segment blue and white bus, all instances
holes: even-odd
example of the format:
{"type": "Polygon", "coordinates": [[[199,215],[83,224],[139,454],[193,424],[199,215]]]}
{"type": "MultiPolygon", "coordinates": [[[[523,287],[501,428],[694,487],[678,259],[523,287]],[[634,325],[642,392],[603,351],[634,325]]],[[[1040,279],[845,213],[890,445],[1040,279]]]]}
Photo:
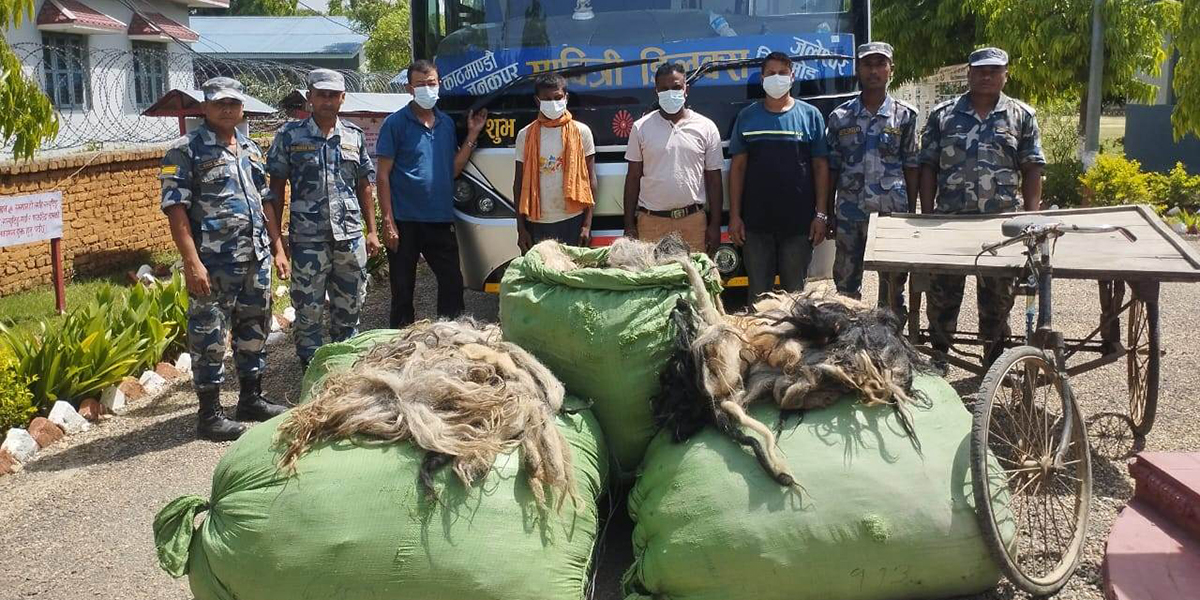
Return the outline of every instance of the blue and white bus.
{"type": "MultiPolygon", "coordinates": [[[[537,73],[569,68],[571,114],[591,127],[596,141],[599,190],[593,221],[593,244],[606,244],[622,233],[626,143],[631,125],[656,102],[652,74],[662,61],[681,62],[696,77],[689,93],[689,107],[716,121],[726,142],[739,109],[763,97],[755,59],[777,50],[794,56],[835,55],[839,58],[797,61],[793,95],[819,107],[826,114],[858,91],[851,57],[857,44],[870,38],[870,0],[412,0],[414,55],[435,60],[439,70],[441,93],[440,108],[454,117],[462,135],[468,109],[486,104],[490,114],[471,162],[454,188],[464,279],[470,288],[495,290],[506,264],[518,255],[514,200],[511,196],[516,133],[537,116],[531,81],[537,73]]],[[[716,260],[728,286],[746,285],[737,248],[726,242],[716,260]]],[[[828,273],[833,258],[831,241],[819,248],[811,274],[828,273]]]]}

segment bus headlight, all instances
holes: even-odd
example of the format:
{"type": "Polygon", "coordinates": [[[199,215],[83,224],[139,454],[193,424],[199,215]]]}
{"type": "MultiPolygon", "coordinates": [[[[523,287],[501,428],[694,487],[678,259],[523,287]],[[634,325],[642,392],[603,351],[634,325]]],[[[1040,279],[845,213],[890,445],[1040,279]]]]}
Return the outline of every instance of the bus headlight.
{"type": "Polygon", "coordinates": [[[714,254],[714,261],[720,274],[723,275],[729,275],[736,271],[740,265],[740,257],[737,251],[732,246],[726,245],[721,245],[714,254]]]}
{"type": "Polygon", "coordinates": [[[484,214],[489,214],[494,210],[495,206],[494,200],[487,196],[483,196],[477,199],[476,207],[479,213],[484,214]]]}
{"type": "Polygon", "coordinates": [[[453,193],[454,202],[460,206],[468,204],[474,197],[474,185],[469,181],[463,178],[459,178],[455,182],[453,193]]]}

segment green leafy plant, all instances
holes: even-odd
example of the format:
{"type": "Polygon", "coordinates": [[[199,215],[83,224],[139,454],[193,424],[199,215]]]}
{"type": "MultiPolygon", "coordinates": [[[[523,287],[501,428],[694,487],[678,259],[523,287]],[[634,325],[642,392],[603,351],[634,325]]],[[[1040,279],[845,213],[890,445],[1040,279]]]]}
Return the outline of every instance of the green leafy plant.
{"type": "Polygon", "coordinates": [[[1067,161],[1047,164],[1044,168],[1045,179],[1043,183],[1043,206],[1056,205],[1062,208],[1077,207],[1083,205],[1083,196],[1080,179],[1084,172],[1083,163],[1075,158],[1067,161]]]}
{"type": "Polygon", "coordinates": [[[1200,206],[1200,175],[1189,175],[1182,163],[1176,163],[1173,169],[1166,174],[1154,173],[1147,174],[1150,194],[1154,201],[1167,206],[1182,207],[1195,207],[1200,206]]]}
{"type": "Polygon", "coordinates": [[[29,388],[34,378],[21,374],[15,361],[12,357],[0,352],[0,435],[12,427],[21,427],[28,423],[37,413],[37,408],[34,403],[33,395],[29,388]]]}
{"type": "Polygon", "coordinates": [[[1079,177],[1079,182],[1084,186],[1086,194],[1092,205],[1103,206],[1112,206],[1134,204],[1148,204],[1152,201],[1149,178],[1141,169],[1138,161],[1111,154],[1099,154],[1092,168],[1079,177]]]}

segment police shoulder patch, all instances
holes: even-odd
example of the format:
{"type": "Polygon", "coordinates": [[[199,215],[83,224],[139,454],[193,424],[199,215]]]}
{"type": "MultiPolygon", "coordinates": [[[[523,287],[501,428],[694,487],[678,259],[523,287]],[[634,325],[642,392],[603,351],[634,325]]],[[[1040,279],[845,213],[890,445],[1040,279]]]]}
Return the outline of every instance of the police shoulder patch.
{"type": "Polygon", "coordinates": [[[178,173],[178,165],[171,164],[162,166],[160,171],[160,175],[165,176],[172,176],[178,173]]]}
{"type": "Polygon", "coordinates": [[[288,149],[291,152],[304,152],[315,151],[318,147],[314,144],[297,143],[289,146],[288,149]]]}
{"type": "Polygon", "coordinates": [[[892,135],[901,135],[902,132],[900,128],[896,127],[885,127],[882,132],[892,135]]]}
{"type": "Polygon", "coordinates": [[[858,134],[862,131],[860,127],[856,126],[852,126],[839,129],[837,134],[840,136],[845,136],[858,134]]]}

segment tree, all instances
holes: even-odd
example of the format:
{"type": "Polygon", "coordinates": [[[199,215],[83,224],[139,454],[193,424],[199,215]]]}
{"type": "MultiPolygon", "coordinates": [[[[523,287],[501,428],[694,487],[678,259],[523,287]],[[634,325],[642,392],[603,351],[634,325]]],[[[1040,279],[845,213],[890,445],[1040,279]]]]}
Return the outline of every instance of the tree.
{"type": "Polygon", "coordinates": [[[370,37],[364,47],[370,70],[375,71],[390,71],[397,72],[408,65],[412,58],[411,27],[411,12],[408,0],[331,0],[329,4],[329,14],[348,16],[356,28],[370,37]]]}
{"type": "Polygon", "coordinates": [[[370,69],[374,71],[398,72],[412,61],[412,49],[410,31],[410,15],[409,6],[405,3],[398,3],[379,18],[370,30],[369,38],[363,47],[370,69]]]}
{"type": "MultiPolygon", "coordinates": [[[[58,133],[59,121],[50,101],[35,82],[25,77],[20,61],[4,39],[0,37],[0,144],[13,143],[13,155],[18,158],[30,158],[44,141],[52,140],[58,133]]],[[[24,17],[33,18],[34,0],[0,0],[0,29],[19,26],[24,17]]]]}
{"type": "MultiPolygon", "coordinates": [[[[1174,49],[1180,54],[1173,73],[1173,84],[1177,100],[1172,116],[1174,134],[1177,140],[1187,134],[1200,135],[1200,38],[1194,34],[1178,35],[1173,41],[1174,49]]],[[[1185,0],[1181,17],[1180,32],[1193,32],[1200,31],[1200,0],[1185,0]]]]}
{"type": "MultiPolygon", "coordinates": [[[[876,27],[881,40],[892,42],[896,49],[897,73],[902,78],[923,76],[942,66],[963,63],[972,49],[993,44],[1010,52],[1010,89],[1017,95],[1035,102],[1069,99],[1085,106],[1090,50],[1092,0],[877,0],[876,27]]],[[[1111,0],[1104,3],[1105,57],[1104,96],[1145,102],[1153,97],[1156,88],[1138,79],[1138,73],[1157,73],[1165,57],[1164,40],[1179,29],[1181,5],[1178,0],[1147,1],[1111,0]]]]}

